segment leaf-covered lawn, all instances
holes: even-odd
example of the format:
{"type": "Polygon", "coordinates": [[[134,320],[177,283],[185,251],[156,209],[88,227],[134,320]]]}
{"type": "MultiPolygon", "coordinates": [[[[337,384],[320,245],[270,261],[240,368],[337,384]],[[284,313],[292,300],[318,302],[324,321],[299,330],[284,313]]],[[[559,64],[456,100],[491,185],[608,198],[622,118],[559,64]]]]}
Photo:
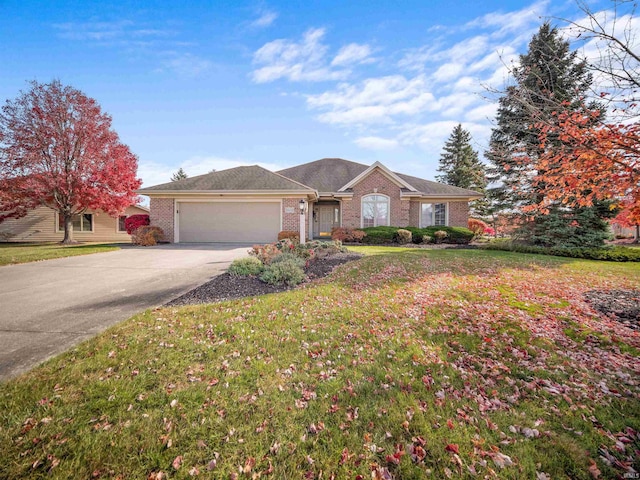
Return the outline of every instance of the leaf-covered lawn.
{"type": "Polygon", "coordinates": [[[448,478],[573,479],[614,478],[640,469],[640,334],[595,313],[583,299],[583,292],[595,289],[640,289],[640,266],[483,251],[372,250],[375,254],[339,268],[334,276],[302,289],[264,297],[205,306],[161,309],[143,313],[20,378],[0,386],[0,478],[324,478],[367,479],[448,478]]]}
{"type": "Polygon", "coordinates": [[[0,243],[0,266],[11,264],[17,264],[73,256],[105,252],[119,249],[118,245],[110,244],[62,245],[58,243],[32,244],[22,244],[0,243]]]}

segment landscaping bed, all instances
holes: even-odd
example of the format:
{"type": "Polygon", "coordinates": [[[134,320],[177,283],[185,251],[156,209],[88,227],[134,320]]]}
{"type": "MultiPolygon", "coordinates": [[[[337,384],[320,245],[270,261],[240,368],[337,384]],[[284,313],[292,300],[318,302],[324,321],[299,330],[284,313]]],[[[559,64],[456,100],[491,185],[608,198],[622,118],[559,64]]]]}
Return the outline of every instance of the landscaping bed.
{"type": "MultiPolygon", "coordinates": [[[[220,275],[166,304],[166,306],[175,306],[208,303],[280,292],[288,290],[296,287],[286,284],[272,285],[264,282],[255,276],[239,276],[227,272],[220,275]]],[[[306,282],[328,275],[336,266],[361,258],[362,254],[354,253],[336,253],[331,255],[313,259],[305,268],[306,282]]]]}
{"type": "Polygon", "coordinates": [[[640,330],[640,290],[617,290],[595,290],[589,291],[584,294],[585,300],[592,305],[593,308],[599,312],[612,317],[629,327],[640,330]]]}

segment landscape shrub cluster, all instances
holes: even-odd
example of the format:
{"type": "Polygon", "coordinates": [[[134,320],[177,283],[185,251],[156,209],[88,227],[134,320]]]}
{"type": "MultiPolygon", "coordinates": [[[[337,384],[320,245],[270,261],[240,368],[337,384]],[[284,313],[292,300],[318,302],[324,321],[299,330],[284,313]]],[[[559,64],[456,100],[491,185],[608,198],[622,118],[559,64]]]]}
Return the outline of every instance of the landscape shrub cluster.
{"type": "Polygon", "coordinates": [[[481,246],[481,248],[489,250],[497,250],[521,253],[541,254],[565,257],[596,260],[622,262],[640,262],[640,248],[630,248],[617,246],[613,247],[548,247],[527,245],[520,243],[504,240],[496,240],[481,246]]]}
{"type": "Polygon", "coordinates": [[[126,232],[130,235],[136,230],[140,227],[150,225],[150,218],[148,214],[138,214],[129,216],[125,220],[125,228],[126,232]]]}
{"type": "Polygon", "coordinates": [[[362,230],[344,227],[334,227],[331,232],[331,236],[332,240],[336,241],[345,242],[351,242],[356,243],[361,242],[366,235],[366,233],[362,230]]]}
{"type": "Polygon", "coordinates": [[[249,251],[250,257],[234,260],[228,270],[230,274],[242,276],[257,276],[261,281],[274,285],[284,284],[293,286],[303,282],[305,277],[304,268],[314,259],[341,252],[347,251],[339,241],[320,241],[316,240],[301,244],[289,238],[285,238],[275,243],[262,245],[254,245],[249,251]]]}
{"type": "Polygon", "coordinates": [[[361,229],[367,234],[362,238],[361,242],[367,244],[382,244],[403,243],[407,237],[407,233],[399,233],[399,231],[406,231],[411,233],[411,237],[410,242],[417,244],[434,242],[439,243],[462,244],[468,244],[474,237],[474,233],[467,228],[461,227],[432,226],[423,228],[411,227],[401,228],[380,226],[382,227],[372,227],[361,229]]]}
{"type": "Polygon", "coordinates": [[[279,232],[277,237],[278,241],[286,239],[289,239],[296,242],[299,242],[299,232],[295,231],[292,231],[284,230],[280,232],[279,232]]]}

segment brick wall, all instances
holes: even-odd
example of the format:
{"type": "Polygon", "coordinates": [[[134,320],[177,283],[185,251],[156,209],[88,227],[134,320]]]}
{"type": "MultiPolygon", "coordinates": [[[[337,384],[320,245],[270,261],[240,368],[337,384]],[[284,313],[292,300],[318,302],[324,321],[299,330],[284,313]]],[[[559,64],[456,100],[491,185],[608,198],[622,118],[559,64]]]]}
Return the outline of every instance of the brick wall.
{"type": "Polygon", "coordinates": [[[420,226],[421,202],[419,201],[410,201],[409,220],[409,226],[418,227],[420,226]]]}
{"type": "Polygon", "coordinates": [[[174,200],[170,198],[155,198],[151,197],[150,202],[150,223],[151,225],[160,227],[163,231],[165,235],[165,240],[172,243],[174,242],[174,200]]]}
{"type": "Polygon", "coordinates": [[[300,227],[300,216],[299,203],[302,198],[284,198],[282,201],[282,230],[299,231],[300,227]],[[293,208],[294,213],[286,213],[287,208],[293,208]]]}
{"type": "Polygon", "coordinates": [[[467,201],[458,201],[456,202],[449,202],[449,226],[456,227],[468,227],[469,206],[467,201]]]}
{"type": "Polygon", "coordinates": [[[401,190],[399,186],[390,180],[377,169],[353,187],[353,197],[342,202],[342,223],[344,227],[357,228],[361,227],[361,201],[363,196],[376,193],[388,196],[390,200],[390,225],[402,227],[409,225],[410,211],[410,200],[401,200],[400,196],[401,190]]]}

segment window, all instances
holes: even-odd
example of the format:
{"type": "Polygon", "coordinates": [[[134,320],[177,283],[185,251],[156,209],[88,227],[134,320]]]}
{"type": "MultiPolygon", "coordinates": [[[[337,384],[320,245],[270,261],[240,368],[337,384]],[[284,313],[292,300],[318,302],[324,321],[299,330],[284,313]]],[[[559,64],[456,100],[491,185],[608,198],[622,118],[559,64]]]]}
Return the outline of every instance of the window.
{"type": "MultiPolygon", "coordinates": [[[[74,215],[72,218],[72,225],[75,232],[93,232],[93,214],[85,214],[80,215],[74,215]]],[[[64,231],[64,217],[59,214],[58,217],[58,231],[64,231]]]]}
{"type": "Polygon", "coordinates": [[[421,206],[421,227],[436,226],[440,225],[445,226],[447,222],[446,207],[447,203],[436,203],[438,204],[423,203],[421,206]]]}
{"type": "Polygon", "coordinates": [[[362,198],[362,228],[378,226],[389,226],[389,197],[382,195],[368,195],[362,198]]]}
{"type": "Polygon", "coordinates": [[[120,232],[126,232],[126,229],[125,222],[127,218],[127,216],[126,215],[122,215],[118,217],[118,227],[117,231],[120,232]]]}

